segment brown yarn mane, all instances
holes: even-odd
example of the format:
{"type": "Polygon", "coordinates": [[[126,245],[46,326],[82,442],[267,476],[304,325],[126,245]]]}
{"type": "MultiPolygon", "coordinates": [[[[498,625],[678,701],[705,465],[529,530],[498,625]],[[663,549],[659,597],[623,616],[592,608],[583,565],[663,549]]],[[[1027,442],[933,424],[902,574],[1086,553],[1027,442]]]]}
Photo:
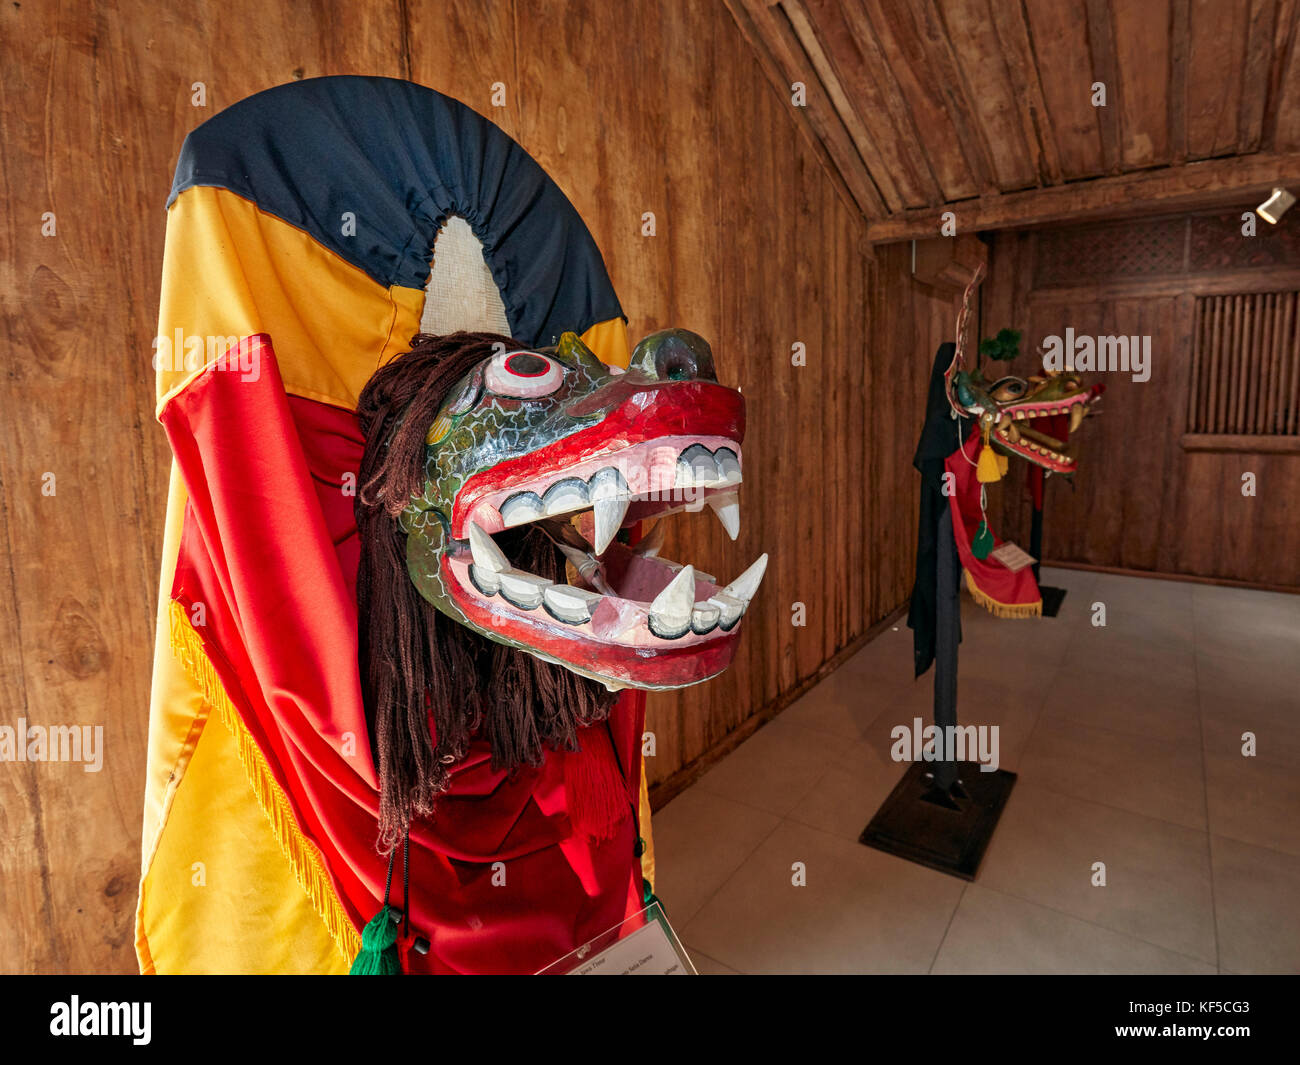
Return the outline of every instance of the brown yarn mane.
{"type": "MultiPolygon", "coordinates": [[[[488,639],[445,616],[420,595],[406,568],[406,534],[398,527],[398,515],[424,487],[425,437],[449,389],[500,344],[517,349],[528,346],[496,334],[462,332],[445,336],[415,335],[410,351],[377,370],[361,394],[357,413],[365,441],[355,508],[361,552],[357,586],[360,672],[364,702],[380,779],[379,844],[386,853],[401,838],[412,818],[433,813],[435,796],[448,788],[450,766],[465,756],[475,736],[490,740],[493,767],[510,770],[543,763],[546,748],[578,751],[578,728],[605,719],[616,697],[601,684],[488,639]]],[[[565,581],[564,558],[541,528],[526,526],[497,535],[496,542],[514,566],[556,582],[565,581]]]]}

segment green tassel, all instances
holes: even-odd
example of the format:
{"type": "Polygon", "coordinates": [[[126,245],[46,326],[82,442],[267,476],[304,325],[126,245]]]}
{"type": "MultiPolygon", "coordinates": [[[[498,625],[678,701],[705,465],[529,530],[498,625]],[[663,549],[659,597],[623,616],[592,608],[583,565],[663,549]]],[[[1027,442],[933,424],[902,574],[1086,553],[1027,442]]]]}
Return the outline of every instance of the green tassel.
{"type": "Polygon", "coordinates": [[[982,520],[973,542],[971,550],[974,557],[980,560],[986,559],[994,548],[994,539],[986,521],[982,520]]]}
{"type": "Polygon", "coordinates": [[[396,948],[397,926],[393,919],[391,907],[385,905],[365,926],[362,937],[362,946],[351,966],[349,975],[403,975],[398,949],[396,948]]]}

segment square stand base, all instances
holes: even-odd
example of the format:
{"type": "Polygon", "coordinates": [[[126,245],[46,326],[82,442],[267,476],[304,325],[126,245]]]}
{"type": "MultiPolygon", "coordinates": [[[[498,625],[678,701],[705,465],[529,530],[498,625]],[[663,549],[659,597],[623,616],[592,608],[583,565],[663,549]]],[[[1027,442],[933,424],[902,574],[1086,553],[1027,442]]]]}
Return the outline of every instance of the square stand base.
{"type": "Polygon", "coordinates": [[[1056,617],[1067,593],[1067,589],[1050,586],[1040,586],[1039,590],[1042,601],[1042,612],[1044,617],[1056,617]]]}
{"type": "Polygon", "coordinates": [[[927,799],[934,763],[914,762],[860,836],[860,843],[966,880],[973,880],[1017,776],[1006,770],[982,773],[977,762],[959,762],[959,788],[965,795],[955,801],[956,810],[927,799]]]}

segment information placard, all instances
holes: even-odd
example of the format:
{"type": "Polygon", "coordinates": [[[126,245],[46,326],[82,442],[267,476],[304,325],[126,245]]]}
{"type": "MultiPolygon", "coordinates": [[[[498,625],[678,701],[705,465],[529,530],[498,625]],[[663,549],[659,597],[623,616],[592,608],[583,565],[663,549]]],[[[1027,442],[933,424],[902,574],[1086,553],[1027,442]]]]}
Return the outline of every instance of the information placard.
{"type": "Polygon", "coordinates": [[[538,975],[698,975],[659,904],[656,900],[646,908],[543,969],[538,975]]]}

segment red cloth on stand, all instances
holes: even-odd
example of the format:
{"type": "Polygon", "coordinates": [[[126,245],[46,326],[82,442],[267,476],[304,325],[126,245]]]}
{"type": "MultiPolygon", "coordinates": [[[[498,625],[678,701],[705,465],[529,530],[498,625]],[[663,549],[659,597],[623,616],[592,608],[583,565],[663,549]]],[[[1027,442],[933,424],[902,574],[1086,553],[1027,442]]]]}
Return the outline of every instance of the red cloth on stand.
{"type": "MultiPolygon", "coordinates": [[[[952,512],[954,536],[969,590],[978,603],[999,616],[1020,617],[1041,614],[1041,597],[1031,566],[1014,572],[991,556],[981,560],[972,555],[972,544],[983,517],[980,504],[980,483],[977,478],[976,467],[983,444],[977,423],[972,429],[963,446],[945,459],[945,468],[953,479],[953,489],[948,499],[952,512]]],[[[989,531],[994,539],[994,550],[1001,542],[990,526],[989,531]]]]}

